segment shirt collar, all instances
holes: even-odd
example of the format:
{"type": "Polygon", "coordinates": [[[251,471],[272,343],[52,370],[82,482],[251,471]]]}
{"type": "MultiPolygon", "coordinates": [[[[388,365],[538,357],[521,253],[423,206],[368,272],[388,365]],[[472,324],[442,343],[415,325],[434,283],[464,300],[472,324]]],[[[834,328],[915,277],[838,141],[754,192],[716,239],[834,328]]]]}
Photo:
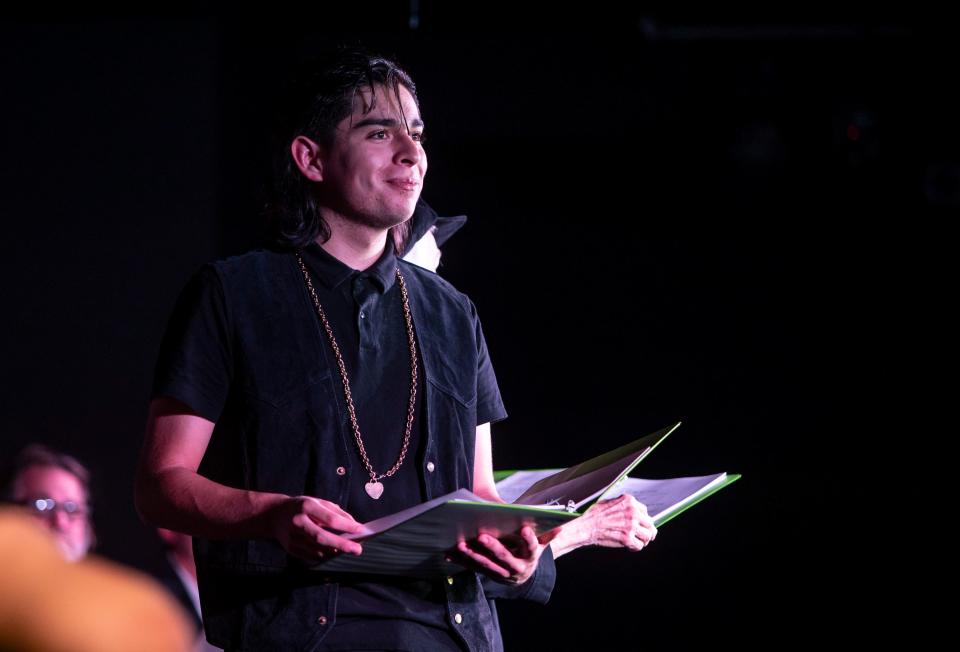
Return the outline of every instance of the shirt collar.
{"type": "Polygon", "coordinates": [[[397,262],[392,239],[389,235],[382,255],[372,266],[365,270],[355,270],[328,253],[316,242],[311,243],[303,249],[304,260],[308,268],[327,288],[332,289],[336,288],[346,281],[357,276],[364,276],[370,278],[382,294],[391,288],[395,281],[397,262]]]}

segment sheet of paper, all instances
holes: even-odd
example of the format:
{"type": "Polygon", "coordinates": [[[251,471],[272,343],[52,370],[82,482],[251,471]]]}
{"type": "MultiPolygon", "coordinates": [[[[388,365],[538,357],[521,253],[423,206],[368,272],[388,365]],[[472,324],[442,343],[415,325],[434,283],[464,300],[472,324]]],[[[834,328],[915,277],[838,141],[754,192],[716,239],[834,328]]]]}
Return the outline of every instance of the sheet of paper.
{"type": "Polygon", "coordinates": [[[636,478],[627,478],[613,491],[604,498],[614,498],[624,494],[631,495],[646,506],[648,513],[655,521],[682,507],[697,497],[723,482],[726,478],[726,472],[712,475],[655,480],[636,478]]]}

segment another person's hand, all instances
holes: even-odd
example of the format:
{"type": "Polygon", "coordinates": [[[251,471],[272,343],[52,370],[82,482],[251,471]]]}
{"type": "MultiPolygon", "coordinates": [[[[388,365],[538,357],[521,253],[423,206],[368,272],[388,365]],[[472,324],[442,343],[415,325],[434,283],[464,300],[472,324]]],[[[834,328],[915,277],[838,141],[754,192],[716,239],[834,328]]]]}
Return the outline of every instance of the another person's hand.
{"type": "Polygon", "coordinates": [[[495,580],[508,584],[521,584],[527,581],[533,574],[544,549],[556,535],[554,530],[538,539],[532,527],[526,526],[521,529],[518,540],[506,539],[502,541],[489,534],[482,533],[475,539],[469,542],[461,541],[456,549],[460,554],[460,561],[474,567],[477,571],[482,572],[495,580]]]}
{"type": "Polygon", "coordinates": [[[637,552],[656,538],[657,531],[652,518],[648,515],[646,506],[627,493],[611,500],[600,501],[591,506],[581,517],[561,527],[578,529],[584,539],[583,545],[596,545],[606,547],[624,547],[637,552]]]}
{"type": "Polygon", "coordinates": [[[591,545],[606,547],[623,547],[637,552],[650,543],[656,538],[657,530],[644,505],[631,496],[625,494],[616,498],[595,503],[581,516],[551,531],[555,536],[551,545],[555,559],[579,547],[591,545]]]}
{"type": "Polygon", "coordinates": [[[362,545],[338,535],[337,533],[356,533],[363,527],[348,513],[334,503],[309,496],[290,497],[274,506],[269,513],[269,527],[274,537],[288,553],[303,560],[315,562],[326,557],[343,552],[359,555],[362,551],[362,545]]]}

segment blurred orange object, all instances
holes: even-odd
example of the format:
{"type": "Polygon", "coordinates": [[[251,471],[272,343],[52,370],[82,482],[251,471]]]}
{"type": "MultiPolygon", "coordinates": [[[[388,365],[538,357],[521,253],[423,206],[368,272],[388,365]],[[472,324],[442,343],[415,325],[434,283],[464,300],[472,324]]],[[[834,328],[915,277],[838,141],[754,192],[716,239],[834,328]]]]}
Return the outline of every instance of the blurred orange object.
{"type": "Polygon", "coordinates": [[[146,576],[106,560],[89,557],[82,561],[72,563],[65,560],[50,536],[35,521],[15,508],[0,509],[0,650],[20,652],[177,652],[190,650],[194,642],[193,626],[181,609],[162,587],[146,576]]]}

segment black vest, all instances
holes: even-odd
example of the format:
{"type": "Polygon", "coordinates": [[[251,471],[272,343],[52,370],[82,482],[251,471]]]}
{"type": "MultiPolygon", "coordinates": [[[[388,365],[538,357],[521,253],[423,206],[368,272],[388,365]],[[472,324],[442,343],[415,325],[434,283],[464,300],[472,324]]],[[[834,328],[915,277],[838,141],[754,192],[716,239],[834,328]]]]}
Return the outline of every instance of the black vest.
{"type": "MultiPolygon", "coordinates": [[[[309,495],[344,504],[349,474],[363,472],[350,453],[353,443],[336,364],[319,326],[294,257],[286,252],[258,251],[211,264],[222,286],[233,375],[226,403],[198,472],[229,487],[294,495],[309,495]]],[[[289,557],[275,541],[213,541],[194,539],[205,631],[211,642],[231,650],[314,650],[335,623],[337,584],[289,557]]],[[[426,425],[422,458],[416,459],[428,499],[473,485],[473,466],[477,417],[477,368],[487,351],[475,310],[470,300],[436,275],[401,261],[419,346],[426,391],[426,425]]],[[[548,550],[536,575],[521,587],[510,589],[496,585],[487,597],[476,573],[461,573],[445,584],[450,627],[474,650],[501,650],[496,613],[488,597],[520,597],[545,602],[552,589],[555,570],[548,550]]]]}

